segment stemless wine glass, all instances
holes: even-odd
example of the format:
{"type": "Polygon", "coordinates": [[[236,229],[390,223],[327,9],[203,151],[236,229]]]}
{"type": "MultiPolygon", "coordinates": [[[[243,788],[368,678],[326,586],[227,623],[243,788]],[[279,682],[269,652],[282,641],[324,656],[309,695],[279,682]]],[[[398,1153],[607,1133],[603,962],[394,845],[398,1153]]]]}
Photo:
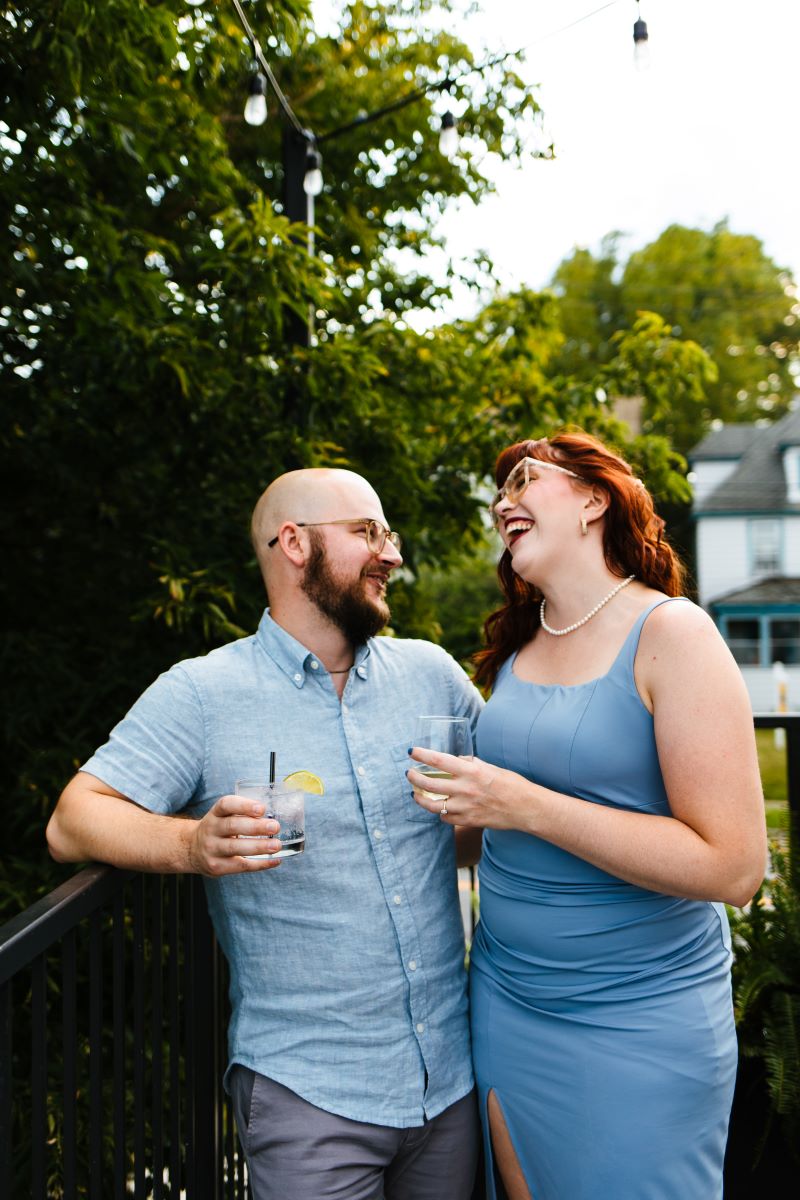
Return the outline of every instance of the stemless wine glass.
{"type": "MultiPolygon", "coordinates": [[[[469,718],[429,715],[417,717],[413,742],[416,746],[466,758],[471,758],[473,754],[473,744],[469,718]]],[[[414,761],[414,768],[432,779],[452,778],[452,774],[437,768],[414,761]]],[[[431,799],[443,800],[446,796],[435,792],[426,792],[431,799]]]]}

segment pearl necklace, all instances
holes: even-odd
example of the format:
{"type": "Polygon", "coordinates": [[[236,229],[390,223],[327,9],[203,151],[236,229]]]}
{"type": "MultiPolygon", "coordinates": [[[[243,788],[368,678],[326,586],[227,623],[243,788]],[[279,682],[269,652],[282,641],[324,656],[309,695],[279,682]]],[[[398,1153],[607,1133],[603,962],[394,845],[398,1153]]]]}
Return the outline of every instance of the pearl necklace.
{"type": "Polygon", "coordinates": [[[636,576],[632,575],[622,581],[588,613],[580,620],[560,630],[554,629],[546,623],[545,616],[546,599],[543,597],[540,603],[540,619],[541,627],[550,635],[559,637],[569,634],[585,624],[625,587],[634,580],[636,576]]]}

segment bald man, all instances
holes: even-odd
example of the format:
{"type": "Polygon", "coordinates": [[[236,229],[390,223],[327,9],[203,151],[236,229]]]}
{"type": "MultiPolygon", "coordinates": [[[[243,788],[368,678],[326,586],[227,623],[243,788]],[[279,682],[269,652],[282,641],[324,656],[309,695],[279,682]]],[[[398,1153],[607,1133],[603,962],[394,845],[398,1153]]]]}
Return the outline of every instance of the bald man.
{"type": "Polygon", "coordinates": [[[390,619],[386,593],[391,572],[401,565],[400,538],[388,528],[379,497],[365,479],[347,470],[315,469],[285,473],[267,488],[253,511],[252,536],[270,602],[256,634],[175,666],[155,681],[65,788],[47,828],[49,849],[58,862],[97,860],[145,871],[198,873],[205,877],[209,911],[230,966],[232,1004],[226,1084],[232,1095],[255,1200],[465,1200],[470,1196],[477,1152],[477,1129],[468,1037],[463,945],[452,827],[416,804],[406,774],[415,718],[421,714],[465,716],[474,724],[482,701],[461,669],[439,646],[377,635],[390,619]],[[281,848],[263,805],[233,794],[236,779],[268,778],[270,752],[276,752],[279,779],[302,769],[320,778],[323,792],[306,796],[306,850],[287,860],[263,858],[281,848]]]}

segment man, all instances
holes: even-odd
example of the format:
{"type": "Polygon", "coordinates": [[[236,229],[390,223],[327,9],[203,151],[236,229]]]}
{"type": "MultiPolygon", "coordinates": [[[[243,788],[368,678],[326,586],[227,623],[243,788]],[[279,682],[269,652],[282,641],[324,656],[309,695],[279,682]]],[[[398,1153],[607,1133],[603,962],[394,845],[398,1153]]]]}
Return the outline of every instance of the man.
{"type": "Polygon", "coordinates": [[[98,860],[154,872],[196,872],[205,876],[210,912],[231,968],[233,1001],[226,1082],[231,1091],[255,1200],[464,1200],[471,1193],[478,1139],[468,1041],[463,944],[451,827],[416,804],[405,775],[416,715],[428,713],[477,717],[481,699],[457,664],[441,649],[427,642],[374,637],[390,618],[385,596],[389,574],[402,563],[398,537],[388,529],[378,496],[364,479],[347,470],[313,469],[283,474],[261,496],[253,515],[253,539],[271,604],[254,635],[175,666],[150,687],[65,789],[47,829],[50,851],[58,861],[98,860]],[[283,862],[251,856],[277,851],[276,822],[263,818],[264,806],[232,794],[236,779],[266,778],[274,750],[280,778],[301,769],[320,777],[325,793],[306,795],[306,851],[283,862]]]}

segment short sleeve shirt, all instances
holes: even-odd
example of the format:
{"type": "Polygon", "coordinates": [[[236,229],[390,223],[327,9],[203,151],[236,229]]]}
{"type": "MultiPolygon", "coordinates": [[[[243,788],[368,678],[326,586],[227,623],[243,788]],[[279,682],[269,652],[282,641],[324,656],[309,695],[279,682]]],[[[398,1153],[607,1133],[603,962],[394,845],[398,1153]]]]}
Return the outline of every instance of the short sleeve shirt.
{"type": "Polygon", "coordinates": [[[472,1088],[463,941],[452,828],[415,804],[406,775],[415,719],[419,714],[466,715],[474,725],[483,701],[460,667],[443,649],[427,642],[377,637],[358,649],[341,701],[324,666],[266,613],[256,634],[174,667],[155,681],[82,768],[153,813],[203,815],[222,795],[232,793],[237,779],[268,778],[270,752],[276,755],[277,779],[304,768],[322,779],[324,795],[306,795],[306,848],[274,870],[205,879],[210,913],[230,966],[232,1014],[229,1030],[229,1064],[240,1063],[279,1082],[318,1107],[352,1119],[404,1128],[423,1124],[472,1088]]]}

